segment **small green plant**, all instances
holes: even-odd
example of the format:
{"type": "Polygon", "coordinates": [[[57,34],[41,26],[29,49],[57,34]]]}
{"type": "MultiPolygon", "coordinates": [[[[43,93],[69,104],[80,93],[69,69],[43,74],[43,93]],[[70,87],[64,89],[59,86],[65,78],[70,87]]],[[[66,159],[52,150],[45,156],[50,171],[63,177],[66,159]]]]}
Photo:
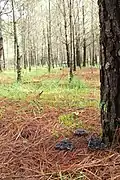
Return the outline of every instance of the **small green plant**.
{"type": "Polygon", "coordinates": [[[78,180],[85,180],[85,176],[83,172],[81,170],[77,178],[75,179],[78,180]]]}
{"type": "Polygon", "coordinates": [[[3,116],[4,110],[2,109],[0,109],[0,120],[3,116]]]}
{"type": "Polygon", "coordinates": [[[59,175],[59,179],[62,180],[85,180],[86,179],[84,173],[81,171],[74,174],[68,173],[62,173],[60,170],[59,175]]]}
{"type": "Polygon", "coordinates": [[[59,118],[59,122],[65,126],[69,128],[71,128],[82,127],[83,123],[82,125],[82,121],[79,120],[77,116],[73,113],[69,114],[65,114],[60,116],[59,118]]]}
{"type": "Polygon", "coordinates": [[[69,82],[68,88],[70,89],[74,89],[79,90],[80,89],[84,89],[88,88],[84,81],[82,80],[80,80],[76,77],[74,77],[72,81],[71,82],[70,84],[69,82]]]}
{"type": "Polygon", "coordinates": [[[100,103],[100,109],[102,109],[103,107],[104,112],[107,112],[107,106],[105,102],[103,101],[101,102],[100,103]]]}
{"type": "Polygon", "coordinates": [[[60,134],[59,132],[54,129],[52,130],[52,134],[56,139],[59,138],[60,134]]]}
{"type": "Polygon", "coordinates": [[[59,118],[60,123],[61,123],[68,127],[72,127],[73,126],[75,121],[74,116],[73,114],[64,114],[66,115],[61,115],[59,118]]]}

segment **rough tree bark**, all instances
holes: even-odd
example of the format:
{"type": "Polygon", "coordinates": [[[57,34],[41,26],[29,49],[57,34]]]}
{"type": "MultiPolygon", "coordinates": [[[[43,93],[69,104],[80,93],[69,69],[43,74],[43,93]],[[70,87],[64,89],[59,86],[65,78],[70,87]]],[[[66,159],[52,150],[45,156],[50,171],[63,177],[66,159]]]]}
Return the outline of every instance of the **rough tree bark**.
{"type": "Polygon", "coordinates": [[[21,64],[20,66],[21,62],[20,64],[21,60],[21,59],[19,51],[19,46],[17,44],[17,82],[20,82],[21,80],[21,64]]]}
{"type": "Polygon", "coordinates": [[[31,65],[32,67],[32,47],[29,47],[29,71],[30,73],[32,69],[31,65]]]}
{"type": "Polygon", "coordinates": [[[118,129],[120,126],[120,0],[99,0],[99,7],[100,27],[100,37],[101,53],[103,52],[101,60],[100,78],[101,84],[101,120],[103,132],[102,135],[103,140],[106,144],[111,145],[116,142],[118,129]]]}
{"type": "MultiPolygon", "coordinates": [[[[0,10],[0,71],[2,71],[2,58],[1,60],[3,53],[3,42],[2,29],[2,23],[1,14],[2,12],[0,10]]],[[[0,7],[0,9],[1,9],[1,8],[0,7]]]]}
{"type": "Polygon", "coordinates": [[[89,45],[89,54],[90,62],[90,66],[92,66],[92,60],[91,51],[91,47],[89,45]]]}
{"type": "Polygon", "coordinates": [[[76,71],[76,54],[75,41],[75,25],[73,25],[73,70],[76,71]]]}
{"type": "Polygon", "coordinates": [[[95,49],[94,38],[95,40],[94,35],[94,31],[93,27],[94,23],[94,13],[93,9],[94,5],[93,6],[94,1],[92,0],[91,4],[92,2],[91,9],[91,31],[92,45],[92,53],[91,51],[92,59],[92,66],[95,66],[95,49]]]}
{"type": "Polygon", "coordinates": [[[14,2],[15,1],[11,0],[12,4],[13,18],[13,22],[14,36],[14,72],[16,69],[16,65],[17,51],[17,40],[16,27],[15,13],[14,8],[14,2]]]}
{"type": "MultiPolygon", "coordinates": [[[[81,31],[80,27],[81,29],[80,24],[80,20],[79,9],[78,7],[77,12],[78,16],[77,17],[77,23],[75,27],[75,32],[76,46],[76,65],[80,67],[81,69],[81,61],[82,63],[81,58],[81,53],[80,40],[81,40],[80,35],[80,29],[81,31]]],[[[78,6],[79,7],[79,3],[77,4],[78,6]]]]}
{"type": "Polygon", "coordinates": [[[72,27],[73,29],[72,22],[72,0],[70,0],[70,8],[69,12],[70,24],[70,83],[72,81],[73,75],[73,67],[72,69],[73,63],[73,49],[72,44],[73,38],[73,34],[72,27]]]}
{"type": "Polygon", "coordinates": [[[49,17],[48,30],[48,71],[50,74],[51,68],[51,0],[49,0],[49,17]]]}
{"type": "Polygon", "coordinates": [[[5,56],[4,45],[3,48],[3,70],[7,69],[6,68],[6,61],[5,56]]]}
{"type": "Polygon", "coordinates": [[[65,0],[63,0],[63,7],[64,19],[64,23],[65,37],[65,42],[66,50],[67,60],[67,64],[69,68],[70,66],[70,57],[69,46],[68,39],[67,28],[67,24],[66,11],[65,4],[65,0]]]}
{"type": "Polygon", "coordinates": [[[78,65],[81,69],[81,60],[80,53],[79,40],[80,42],[79,38],[76,38],[76,59],[77,67],[78,65]]]}
{"type": "Polygon", "coordinates": [[[26,46],[26,39],[25,34],[22,30],[22,51],[23,51],[22,55],[23,59],[24,69],[27,69],[27,59],[26,46]]]}
{"type": "Polygon", "coordinates": [[[14,67],[15,69],[16,59],[17,61],[17,80],[18,82],[21,81],[21,69],[20,65],[21,67],[20,63],[20,59],[19,48],[17,34],[16,21],[15,17],[15,13],[14,0],[11,0],[12,6],[13,17],[13,21],[14,35],[14,67]],[[17,54],[17,58],[16,56],[17,54]]]}
{"type": "MultiPolygon", "coordinates": [[[[87,66],[86,65],[86,44],[85,31],[85,15],[84,8],[84,4],[82,5],[82,9],[83,23],[83,67],[87,66]]],[[[83,3],[84,3],[84,2],[83,1],[83,3]]]]}

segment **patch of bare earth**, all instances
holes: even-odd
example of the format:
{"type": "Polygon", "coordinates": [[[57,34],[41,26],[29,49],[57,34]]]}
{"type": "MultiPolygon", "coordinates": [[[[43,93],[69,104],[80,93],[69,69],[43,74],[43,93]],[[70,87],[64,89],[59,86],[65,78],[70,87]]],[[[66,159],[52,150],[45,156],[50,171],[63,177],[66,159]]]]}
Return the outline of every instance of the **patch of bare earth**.
{"type": "Polygon", "coordinates": [[[14,80],[14,79],[9,77],[3,76],[1,77],[0,78],[0,84],[11,84],[14,80]]]}
{"type": "Polygon", "coordinates": [[[108,150],[98,151],[92,151],[88,149],[87,143],[87,139],[83,137],[74,137],[73,132],[69,133],[68,138],[73,142],[74,146],[74,150],[70,152],[62,151],[55,150],[55,144],[61,140],[64,136],[67,130],[63,125],[59,124],[58,117],[62,114],[68,113],[76,111],[79,113],[79,119],[87,126],[93,126],[98,133],[100,129],[99,114],[98,110],[93,108],[79,109],[58,109],[46,107],[39,113],[35,106],[28,102],[12,101],[5,99],[1,99],[0,103],[2,114],[0,122],[0,179],[9,180],[49,180],[47,179],[54,180],[52,179],[60,180],[59,176],[60,172],[65,175],[67,174],[71,174],[71,179],[75,179],[76,174],[80,174],[80,172],[83,172],[85,179],[96,180],[115,180],[120,179],[120,157],[119,153],[108,150]],[[59,137],[56,138],[52,130],[59,132],[59,137]]]}
{"type": "Polygon", "coordinates": [[[76,72],[76,75],[81,78],[84,79],[85,82],[90,85],[90,87],[94,88],[99,89],[100,85],[100,76],[99,78],[100,74],[99,69],[95,68],[87,68],[83,69],[79,71],[76,72]]]}
{"type": "MultiPolygon", "coordinates": [[[[48,73],[41,76],[36,77],[36,76],[31,79],[33,80],[29,81],[32,83],[39,83],[43,81],[43,80],[47,80],[50,79],[48,80],[53,79],[58,79],[58,81],[67,77],[68,75],[68,69],[64,69],[62,70],[58,73],[54,73],[48,74],[48,73]]],[[[28,83],[28,82],[24,82],[24,83],[28,83]]]]}

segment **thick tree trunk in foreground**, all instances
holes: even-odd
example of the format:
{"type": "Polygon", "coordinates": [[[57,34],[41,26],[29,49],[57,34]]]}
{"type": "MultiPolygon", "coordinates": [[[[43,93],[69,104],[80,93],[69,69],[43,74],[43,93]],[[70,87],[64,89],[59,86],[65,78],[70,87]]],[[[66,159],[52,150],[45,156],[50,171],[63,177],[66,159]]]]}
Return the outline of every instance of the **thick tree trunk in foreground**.
{"type": "Polygon", "coordinates": [[[2,72],[2,61],[3,49],[3,39],[1,33],[0,36],[0,72],[2,72]]]}
{"type": "MultiPolygon", "coordinates": [[[[2,23],[1,14],[1,10],[0,13],[0,71],[2,71],[2,58],[1,60],[3,53],[3,42],[2,29],[2,23]]],[[[1,9],[1,8],[0,7],[0,9],[1,9]]]]}
{"type": "Polygon", "coordinates": [[[117,137],[117,129],[119,128],[120,124],[120,3],[116,0],[99,0],[99,5],[100,25],[100,42],[103,54],[101,60],[100,81],[101,79],[101,118],[103,133],[103,140],[105,143],[110,145],[116,141],[117,137]]]}

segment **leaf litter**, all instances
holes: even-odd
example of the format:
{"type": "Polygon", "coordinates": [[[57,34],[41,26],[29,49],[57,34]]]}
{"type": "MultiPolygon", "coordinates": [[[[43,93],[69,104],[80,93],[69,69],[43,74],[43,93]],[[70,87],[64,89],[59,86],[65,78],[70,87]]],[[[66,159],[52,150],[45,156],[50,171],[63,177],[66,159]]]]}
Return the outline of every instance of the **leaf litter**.
{"type": "MultiPolygon", "coordinates": [[[[1,107],[5,110],[0,121],[0,179],[10,180],[14,179],[17,180],[23,179],[28,180],[41,179],[45,180],[50,179],[60,179],[60,171],[62,175],[68,178],[69,174],[71,174],[72,179],[76,179],[82,171],[85,179],[104,179],[102,180],[116,179],[116,180],[120,178],[120,155],[118,151],[109,150],[107,149],[103,150],[99,150],[93,151],[88,148],[88,144],[87,139],[83,136],[75,136],[72,130],[66,138],[69,138],[70,142],[74,143],[75,148],[71,151],[59,151],[55,149],[56,143],[61,141],[65,138],[64,136],[66,129],[64,129],[58,121],[58,117],[62,114],[75,111],[75,109],[60,109],[45,107],[44,112],[35,114],[30,110],[36,107],[33,107],[27,102],[10,101],[6,99],[0,101],[1,107]],[[56,138],[53,133],[53,128],[58,132],[60,132],[59,136],[56,138]],[[27,107],[29,108],[22,108],[27,107]]],[[[94,124],[96,131],[100,130],[99,123],[94,123],[98,121],[99,117],[99,113],[97,109],[93,108],[86,108],[79,111],[79,119],[83,121],[89,126],[94,124]]]]}

